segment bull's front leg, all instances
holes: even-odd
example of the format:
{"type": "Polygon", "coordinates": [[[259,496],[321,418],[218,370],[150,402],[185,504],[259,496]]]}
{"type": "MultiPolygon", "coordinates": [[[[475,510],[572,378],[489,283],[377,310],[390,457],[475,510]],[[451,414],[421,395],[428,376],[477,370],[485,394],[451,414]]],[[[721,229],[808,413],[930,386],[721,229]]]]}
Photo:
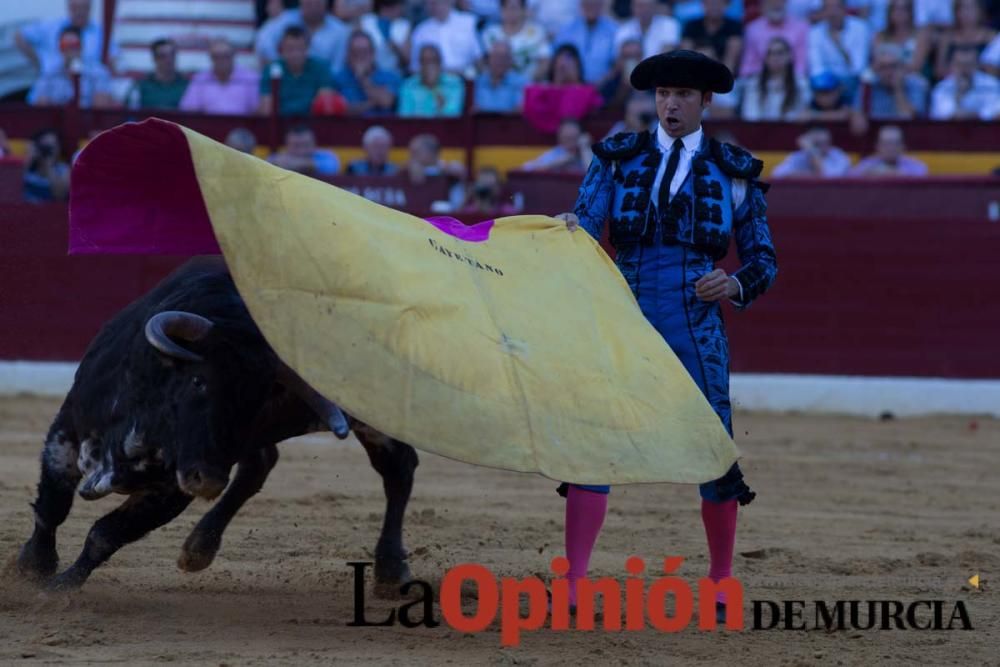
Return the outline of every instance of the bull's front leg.
{"type": "Polygon", "coordinates": [[[56,545],[56,531],[65,520],[72,506],[76,487],[81,477],[77,464],[80,445],[70,423],[68,401],[63,405],[49,430],[41,456],[41,472],[36,501],[32,505],[34,512],[34,528],[32,536],[21,548],[17,561],[17,568],[22,575],[33,580],[42,580],[54,574],[58,567],[59,560],[56,545]]]}
{"type": "Polygon", "coordinates": [[[144,493],[131,495],[117,508],[97,521],[88,534],[81,554],[73,565],[49,582],[52,590],[70,590],[78,588],[85,582],[93,570],[105,562],[122,547],[140,539],[150,532],[177,517],[193,499],[176,487],[158,487],[144,493]]]}
{"type": "Polygon", "coordinates": [[[375,575],[377,584],[393,586],[409,581],[412,576],[406,561],[408,555],[404,547],[402,531],[405,511],[412,489],[415,470],[419,462],[416,452],[411,446],[387,436],[358,421],[353,426],[355,434],[366,450],[372,466],[382,477],[387,504],[382,528],[375,552],[375,575]]]}
{"type": "Polygon", "coordinates": [[[206,569],[212,562],[221,544],[222,536],[230,522],[249,498],[259,492],[278,459],[277,446],[269,445],[252,451],[239,463],[236,475],[224,494],[206,515],[200,520],[184,543],[178,562],[179,568],[190,573],[206,569]]]}

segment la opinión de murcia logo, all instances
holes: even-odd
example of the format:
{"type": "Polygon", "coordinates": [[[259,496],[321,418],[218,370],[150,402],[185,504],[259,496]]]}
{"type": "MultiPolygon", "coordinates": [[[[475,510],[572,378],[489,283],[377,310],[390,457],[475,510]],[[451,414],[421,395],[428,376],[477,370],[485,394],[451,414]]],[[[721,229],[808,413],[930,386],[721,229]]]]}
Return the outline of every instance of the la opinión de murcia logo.
{"type": "MultiPolygon", "coordinates": [[[[435,615],[435,600],[446,625],[463,633],[481,633],[499,619],[501,645],[518,647],[523,632],[541,630],[549,620],[548,630],[567,630],[640,631],[652,628],[661,632],[679,632],[692,626],[697,603],[697,629],[705,631],[745,629],[743,608],[744,592],[740,581],[732,577],[715,582],[706,577],[697,580],[696,589],[676,574],[683,562],[683,557],[666,557],[663,562],[663,575],[648,585],[642,576],[647,564],[636,555],[627,559],[625,584],[611,577],[578,580],[576,617],[569,612],[569,561],[563,556],[551,560],[551,571],[555,576],[547,587],[539,577],[496,577],[485,565],[465,563],[448,570],[442,580],[438,597],[429,582],[413,580],[400,586],[400,595],[409,600],[390,610],[388,616],[373,622],[366,611],[365,572],[373,562],[347,562],[354,571],[354,599],[353,620],[346,625],[356,627],[400,625],[407,628],[434,628],[442,625],[435,615]],[[467,614],[462,607],[462,588],[467,581],[477,588],[475,611],[467,614]],[[725,623],[720,626],[716,619],[716,596],[724,592],[727,601],[725,623]],[[603,603],[601,627],[597,627],[595,601],[599,595],[603,603]],[[526,602],[527,614],[521,614],[522,602],[526,602]]],[[[752,600],[753,624],[749,629],[767,631],[821,629],[829,630],[973,630],[964,602],[938,600],[812,601],[796,600],[752,600]]]]}

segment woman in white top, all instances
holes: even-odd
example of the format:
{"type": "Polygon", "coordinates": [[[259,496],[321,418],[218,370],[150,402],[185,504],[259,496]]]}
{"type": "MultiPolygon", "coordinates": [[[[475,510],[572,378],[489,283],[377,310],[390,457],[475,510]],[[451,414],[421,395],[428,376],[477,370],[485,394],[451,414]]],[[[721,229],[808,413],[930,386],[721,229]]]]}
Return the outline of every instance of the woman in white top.
{"type": "Polygon", "coordinates": [[[774,37],[769,41],[762,69],[759,74],[740,78],[737,84],[740,99],[739,106],[741,118],[748,121],[766,121],[793,120],[801,116],[808,104],[810,95],[807,83],[796,75],[791,47],[788,41],[781,37],[774,37]]]}
{"type": "Polygon", "coordinates": [[[531,82],[541,80],[545,77],[551,55],[550,41],[544,29],[533,21],[528,20],[525,0],[501,0],[501,22],[486,27],[481,34],[484,52],[489,53],[496,41],[506,41],[511,47],[514,70],[531,82]]]}
{"type": "Polygon", "coordinates": [[[920,72],[925,65],[930,49],[931,44],[929,31],[925,28],[917,28],[915,21],[913,0],[890,0],[887,12],[885,30],[875,35],[873,45],[873,53],[883,44],[891,44],[900,48],[902,52],[902,58],[909,72],[920,72]]]}

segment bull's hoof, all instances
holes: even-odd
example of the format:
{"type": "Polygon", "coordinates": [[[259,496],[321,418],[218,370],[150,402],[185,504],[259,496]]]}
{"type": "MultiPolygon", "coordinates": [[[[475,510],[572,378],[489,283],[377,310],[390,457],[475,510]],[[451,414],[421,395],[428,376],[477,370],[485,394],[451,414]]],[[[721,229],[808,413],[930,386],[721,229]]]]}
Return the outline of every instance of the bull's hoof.
{"type": "Polygon", "coordinates": [[[70,568],[46,582],[45,588],[48,592],[57,593],[67,593],[79,590],[90,575],[74,566],[70,568]]]}
{"type": "Polygon", "coordinates": [[[191,573],[203,570],[211,565],[221,545],[221,536],[202,532],[196,530],[190,534],[183,546],[178,561],[178,566],[181,570],[191,573]]]}
{"type": "Polygon", "coordinates": [[[404,558],[391,557],[393,558],[376,558],[375,569],[375,581],[374,592],[377,597],[391,599],[398,598],[400,594],[400,586],[414,579],[404,558]]]}
{"type": "Polygon", "coordinates": [[[26,579],[38,582],[43,581],[54,575],[57,570],[59,562],[59,557],[54,545],[41,545],[36,539],[31,539],[22,546],[16,561],[17,572],[26,579]]]}

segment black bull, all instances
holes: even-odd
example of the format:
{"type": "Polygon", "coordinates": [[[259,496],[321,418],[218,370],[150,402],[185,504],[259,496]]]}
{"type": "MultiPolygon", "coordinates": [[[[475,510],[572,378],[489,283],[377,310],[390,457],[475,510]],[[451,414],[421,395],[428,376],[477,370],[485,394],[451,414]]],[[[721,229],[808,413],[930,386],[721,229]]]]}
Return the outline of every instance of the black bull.
{"type": "MultiPolygon", "coordinates": [[[[41,458],[41,476],[34,508],[35,530],[18,555],[18,569],[27,576],[46,581],[51,588],[76,588],[117,550],[176,518],[196,496],[211,498],[226,490],[194,528],[184,544],[177,564],[186,571],[198,571],[210,565],[219,548],[224,530],[243,504],[259,491],[278,458],[277,442],[327,427],[346,438],[348,423],[338,409],[311,389],[278,360],[251,319],[221,259],[193,259],[107,322],[86,350],[70,390],[48,432],[41,458]],[[93,524],[77,562],[57,577],[56,531],[68,515],[77,489],[86,500],[116,492],[129,496],[120,506],[93,524]],[[233,465],[239,466],[231,484],[228,478],[233,465]]],[[[383,481],[387,507],[376,551],[376,580],[389,585],[410,579],[401,529],[418,459],[413,448],[349,417],[349,423],[383,481]]]]}

